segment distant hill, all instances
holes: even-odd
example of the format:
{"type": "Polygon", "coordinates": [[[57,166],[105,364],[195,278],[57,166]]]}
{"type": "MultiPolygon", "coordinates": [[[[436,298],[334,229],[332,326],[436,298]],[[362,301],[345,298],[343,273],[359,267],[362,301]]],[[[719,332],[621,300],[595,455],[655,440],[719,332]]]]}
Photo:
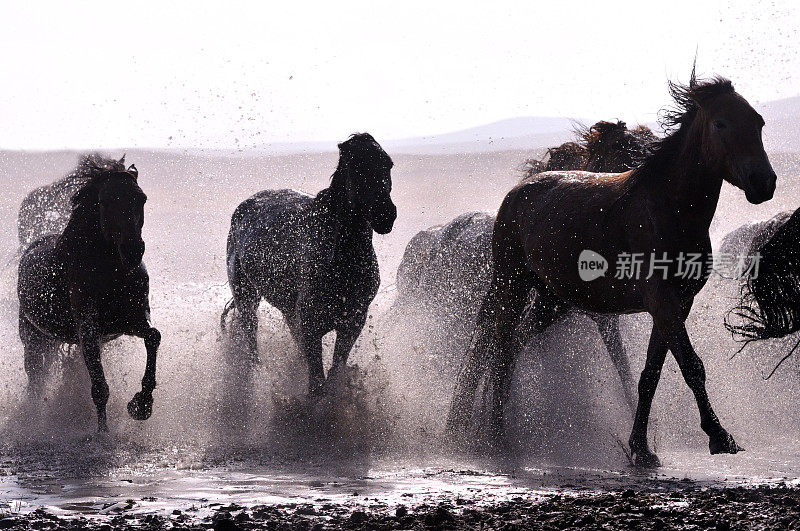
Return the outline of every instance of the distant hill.
{"type": "MultiPolygon", "coordinates": [[[[516,117],[453,132],[394,140],[381,139],[382,146],[394,153],[444,154],[513,150],[525,149],[534,150],[556,145],[574,138],[575,124],[591,124],[597,120],[584,118],[544,117],[516,117]]],[[[765,147],[769,152],[800,153],[800,96],[763,103],[755,106],[768,122],[764,132],[765,147]]],[[[336,142],[311,142],[263,145],[260,150],[282,153],[321,151],[331,151],[336,142]]],[[[660,130],[657,124],[648,124],[657,134],[660,130]]]]}
{"type": "MultiPolygon", "coordinates": [[[[544,148],[573,138],[573,129],[577,123],[586,123],[588,121],[561,117],[516,117],[453,132],[401,139],[379,139],[383,147],[395,153],[443,154],[544,148]]],[[[270,143],[259,146],[256,150],[280,153],[314,152],[335,150],[335,142],[312,141],[314,142],[270,143]]]]}
{"type": "Polygon", "coordinates": [[[437,153],[496,151],[514,149],[534,149],[551,146],[572,138],[575,126],[579,123],[586,123],[586,120],[557,117],[517,117],[449,133],[396,140],[385,141],[386,146],[396,152],[437,153]]]}

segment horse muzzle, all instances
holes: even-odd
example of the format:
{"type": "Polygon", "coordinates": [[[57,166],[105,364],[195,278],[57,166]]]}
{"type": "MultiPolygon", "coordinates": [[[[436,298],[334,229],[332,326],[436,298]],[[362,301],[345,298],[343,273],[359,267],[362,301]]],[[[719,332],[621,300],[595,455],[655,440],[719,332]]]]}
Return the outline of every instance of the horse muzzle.
{"type": "Polygon", "coordinates": [[[396,207],[392,202],[388,202],[388,204],[384,204],[378,209],[373,209],[370,224],[375,232],[382,235],[387,234],[392,230],[395,221],[397,217],[397,211],[396,207]]]}
{"type": "Polygon", "coordinates": [[[139,240],[132,242],[125,242],[118,245],[118,250],[121,262],[127,269],[133,269],[141,263],[145,249],[145,244],[143,240],[139,240]]]}
{"type": "Polygon", "coordinates": [[[745,160],[740,165],[739,170],[740,178],[745,195],[748,201],[753,204],[760,204],[773,198],[776,187],[777,177],[768,160],[759,157],[745,160]]]}

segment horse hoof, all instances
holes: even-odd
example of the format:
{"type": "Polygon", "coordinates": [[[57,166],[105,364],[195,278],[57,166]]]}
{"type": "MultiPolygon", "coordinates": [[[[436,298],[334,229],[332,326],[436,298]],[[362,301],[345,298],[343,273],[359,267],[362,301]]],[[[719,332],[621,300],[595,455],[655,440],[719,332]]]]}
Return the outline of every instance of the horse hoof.
{"type": "Polygon", "coordinates": [[[651,469],[661,467],[661,462],[657,455],[651,451],[648,450],[640,452],[634,452],[635,457],[634,462],[636,467],[651,469]]]}
{"type": "Polygon", "coordinates": [[[735,454],[745,450],[737,444],[732,436],[726,431],[724,430],[716,436],[711,437],[709,441],[709,450],[712,455],[724,453],[735,454]]]}
{"type": "Polygon", "coordinates": [[[130,402],[129,402],[127,407],[129,415],[136,420],[143,421],[149,419],[152,413],[152,407],[153,401],[152,397],[146,397],[142,396],[142,392],[137,392],[130,402]]]}

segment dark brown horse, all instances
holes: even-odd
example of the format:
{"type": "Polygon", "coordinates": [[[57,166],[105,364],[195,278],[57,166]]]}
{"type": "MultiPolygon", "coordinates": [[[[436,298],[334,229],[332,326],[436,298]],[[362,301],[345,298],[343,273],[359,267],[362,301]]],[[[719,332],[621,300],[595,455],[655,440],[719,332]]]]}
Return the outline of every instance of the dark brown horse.
{"type": "Polygon", "coordinates": [[[145,420],[151,416],[155,384],[156,357],[161,335],[150,323],[149,278],[142,261],[145,245],[141,235],[146,197],[137,183],[138,173],[133,165],[126,169],[122,161],[108,160],[97,157],[86,157],[81,164],[88,179],[72,199],[72,212],[63,233],[49,235],[35,241],[25,250],[20,259],[18,281],[19,309],[19,334],[24,346],[25,368],[29,381],[27,390],[34,396],[39,396],[59,344],[79,344],[91,379],[91,394],[97,410],[99,431],[107,431],[106,408],[109,390],[103,371],[100,348],[102,343],[124,334],[143,338],[147,352],[147,361],[141,389],[128,404],[128,413],[136,420],[145,420]]]}
{"type": "Polygon", "coordinates": [[[653,323],[646,363],[639,384],[639,402],[629,443],[637,465],[659,466],[659,459],[649,448],[646,435],[651,404],[667,351],[671,351],[697,401],[703,430],[708,434],[710,453],[735,453],[741,450],[713,412],[705,387],[705,369],[691,343],[684,324],[694,298],[706,282],[710,269],[711,245],[708,230],[718,202],[723,180],[743,190],[749,202],[756,204],[771,199],[777,179],[764,150],[761,135],[764,119],[722,78],[699,83],[693,74],[688,86],[669,84],[677,109],[665,115],[665,125],[671,129],[638,168],[621,174],[600,174],[581,172],[547,172],[531,178],[509,191],[499,210],[493,236],[494,273],[491,286],[482,306],[466,365],[480,368],[487,378],[484,407],[474,419],[474,389],[457,389],[451,410],[450,429],[466,432],[472,420],[494,442],[501,442],[504,429],[503,410],[509,396],[509,384],[519,344],[514,333],[532,288],[536,290],[536,300],[530,305],[536,332],[545,329],[559,314],[559,308],[566,305],[597,313],[651,313],[653,323]],[[616,263],[616,273],[582,277],[581,265],[591,261],[597,269],[616,263]],[[699,266],[687,274],[687,261],[696,257],[699,266]]]}
{"type": "Polygon", "coordinates": [[[221,324],[224,330],[226,315],[231,308],[236,309],[246,339],[249,355],[257,360],[257,310],[262,298],[281,311],[294,339],[307,359],[309,375],[309,392],[313,395],[322,391],[325,380],[322,357],[322,337],[330,331],[336,331],[333,361],[329,376],[345,365],[350,352],[365,324],[368,308],[376,294],[380,283],[378,264],[372,241],[372,233],[386,234],[391,231],[398,212],[390,197],[392,160],[370,134],[360,133],[339,144],[340,158],[329,187],[314,196],[290,190],[268,190],[260,192],[241,203],[233,214],[227,244],[228,276],[233,298],[222,313],[221,324]]]}
{"type": "MultiPolygon", "coordinates": [[[[470,212],[459,216],[443,226],[429,228],[416,234],[407,246],[397,273],[397,298],[393,306],[394,311],[426,314],[425,322],[435,322],[434,335],[440,338],[446,352],[459,351],[459,359],[465,348],[464,335],[468,341],[482,302],[490,285],[492,268],[491,241],[495,218],[488,213],[470,212]]],[[[590,127],[577,129],[578,141],[565,143],[547,150],[543,158],[527,160],[522,170],[525,179],[532,177],[535,171],[584,170],[589,163],[594,171],[619,172],[634,168],[646,156],[650,145],[656,138],[646,126],[640,126],[631,130],[621,121],[614,122],[600,121],[590,127]]],[[[620,377],[625,398],[633,416],[636,407],[635,384],[620,333],[618,316],[588,313],[589,317],[595,322],[616,370],[620,377]]],[[[524,330],[529,329],[526,312],[519,327],[524,330]]],[[[445,357],[440,363],[453,362],[445,357]]]]}

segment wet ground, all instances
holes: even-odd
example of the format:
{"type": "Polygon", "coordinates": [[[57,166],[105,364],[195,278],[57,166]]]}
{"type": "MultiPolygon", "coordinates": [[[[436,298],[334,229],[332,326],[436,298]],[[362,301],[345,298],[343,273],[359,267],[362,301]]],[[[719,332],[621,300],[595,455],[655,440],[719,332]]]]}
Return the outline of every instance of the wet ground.
{"type": "Polygon", "coordinates": [[[318,529],[342,527],[356,529],[462,528],[631,528],[652,529],[673,528],[760,529],[791,528],[800,525],[800,480],[796,480],[797,454],[777,459],[773,449],[759,449],[734,456],[708,456],[696,451],[662,454],[665,466],[657,471],[646,471],[624,466],[614,470],[549,465],[531,466],[519,462],[467,461],[462,458],[426,458],[430,466],[416,467],[407,458],[333,459],[265,456],[263,448],[237,451],[222,447],[201,449],[190,446],[148,450],[120,442],[112,435],[71,442],[72,448],[57,450],[56,443],[37,443],[25,448],[7,449],[0,465],[0,529],[66,529],[70,528],[171,529],[194,528],[237,529],[318,529]]]}

